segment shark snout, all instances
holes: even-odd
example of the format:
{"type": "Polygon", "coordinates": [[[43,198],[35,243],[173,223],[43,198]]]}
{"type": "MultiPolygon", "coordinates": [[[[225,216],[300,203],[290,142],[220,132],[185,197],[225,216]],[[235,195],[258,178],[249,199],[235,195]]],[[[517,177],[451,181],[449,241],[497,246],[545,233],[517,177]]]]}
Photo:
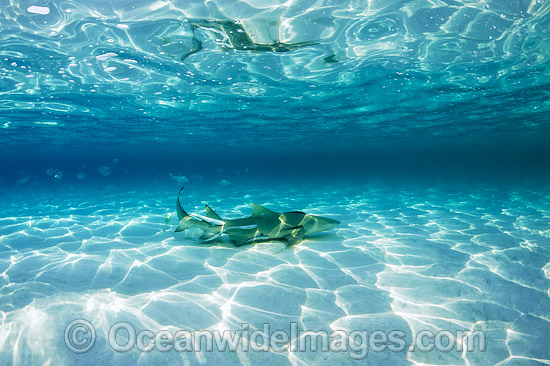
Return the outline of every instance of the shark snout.
{"type": "Polygon", "coordinates": [[[338,220],[327,218],[324,219],[327,221],[326,224],[327,225],[330,227],[327,230],[334,227],[335,227],[342,223],[338,220]]]}
{"type": "Polygon", "coordinates": [[[316,223],[308,231],[312,233],[325,231],[337,226],[341,223],[340,221],[333,219],[324,217],[316,216],[314,222],[316,223]]]}

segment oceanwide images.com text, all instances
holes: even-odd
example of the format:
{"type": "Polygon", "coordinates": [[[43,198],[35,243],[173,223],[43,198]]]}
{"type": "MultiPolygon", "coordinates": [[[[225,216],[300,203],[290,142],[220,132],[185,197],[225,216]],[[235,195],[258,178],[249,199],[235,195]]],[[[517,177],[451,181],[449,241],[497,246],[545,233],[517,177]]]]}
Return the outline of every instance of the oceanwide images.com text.
{"type": "MultiPolygon", "coordinates": [[[[457,331],[441,330],[436,333],[426,330],[417,332],[414,336],[414,341],[409,343],[407,335],[403,330],[381,331],[353,330],[313,331],[300,330],[297,322],[290,323],[288,330],[272,330],[270,323],[264,323],[261,329],[252,329],[248,323],[242,323],[238,330],[223,329],[196,330],[192,331],[180,329],[172,330],[164,329],[155,331],[151,330],[138,330],[129,322],[117,322],[110,327],[107,336],[108,345],[116,352],[128,352],[134,349],[143,352],[171,352],[281,352],[347,352],[351,358],[356,360],[365,359],[370,352],[464,352],[484,352],[486,348],[484,331],[457,331]]],[[[76,353],[85,353],[93,347],[96,341],[96,330],[88,320],[76,319],[65,327],[65,343],[70,350],[76,353]]]]}

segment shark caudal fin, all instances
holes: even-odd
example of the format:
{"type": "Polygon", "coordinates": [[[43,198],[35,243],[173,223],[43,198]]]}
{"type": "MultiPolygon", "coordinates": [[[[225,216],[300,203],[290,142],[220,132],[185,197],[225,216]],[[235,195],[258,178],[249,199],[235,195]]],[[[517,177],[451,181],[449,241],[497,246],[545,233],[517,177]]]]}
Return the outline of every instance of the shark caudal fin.
{"type": "Polygon", "coordinates": [[[184,187],[182,187],[178,193],[176,204],[176,208],[179,221],[179,225],[174,232],[180,232],[190,228],[196,228],[202,230],[203,232],[201,239],[206,240],[214,238],[216,235],[221,233],[223,225],[219,225],[215,223],[211,223],[200,219],[195,219],[186,212],[182,208],[180,200],[180,194],[184,187]]]}
{"type": "Polygon", "coordinates": [[[180,202],[180,196],[181,192],[184,188],[184,186],[182,186],[178,193],[177,198],[176,205],[176,209],[178,218],[180,221],[185,217],[190,217],[183,209],[180,202]]]}
{"type": "Polygon", "coordinates": [[[184,210],[183,209],[180,202],[180,196],[181,192],[184,188],[184,186],[182,186],[178,193],[177,197],[176,206],[177,215],[179,220],[179,225],[174,232],[178,232],[183,231],[191,227],[195,227],[193,218],[184,210]]]}

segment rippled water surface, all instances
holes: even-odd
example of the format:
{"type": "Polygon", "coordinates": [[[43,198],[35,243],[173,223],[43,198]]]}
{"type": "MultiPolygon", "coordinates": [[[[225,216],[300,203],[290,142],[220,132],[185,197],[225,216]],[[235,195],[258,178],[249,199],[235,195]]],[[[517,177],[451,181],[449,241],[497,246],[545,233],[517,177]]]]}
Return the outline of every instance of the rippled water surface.
{"type": "Polygon", "coordinates": [[[237,136],[247,135],[247,143],[272,143],[313,147],[337,133],[336,145],[410,140],[411,135],[428,141],[453,138],[516,138],[549,135],[545,124],[549,110],[550,4],[545,0],[469,1],[207,1],[84,1],[3,1],[0,17],[0,123],[14,148],[24,143],[36,145],[36,149],[86,149],[91,134],[108,147],[132,135],[130,146],[145,149],[153,143],[207,143],[220,134],[219,125],[231,125],[233,133],[217,144],[239,146],[237,136]]]}

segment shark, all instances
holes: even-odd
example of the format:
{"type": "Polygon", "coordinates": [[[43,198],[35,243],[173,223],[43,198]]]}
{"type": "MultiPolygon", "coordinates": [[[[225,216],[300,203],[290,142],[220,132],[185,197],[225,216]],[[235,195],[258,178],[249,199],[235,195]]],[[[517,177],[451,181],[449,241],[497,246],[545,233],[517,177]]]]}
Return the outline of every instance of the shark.
{"type": "Polygon", "coordinates": [[[251,203],[253,213],[250,217],[235,219],[224,219],[216,213],[213,209],[206,205],[206,215],[190,215],[181,207],[180,196],[184,187],[177,193],[176,208],[179,224],[174,232],[180,232],[192,228],[199,228],[203,233],[200,239],[206,241],[210,241],[223,236],[228,236],[236,247],[251,243],[276,240],[286,242],[287,247],[294,245],[302,241],[305,235],[326,231],[340,224],[340,221],[330,218],[305,213],[300,211],[282,212],[276,212],[254,203],[251,203]]]}

